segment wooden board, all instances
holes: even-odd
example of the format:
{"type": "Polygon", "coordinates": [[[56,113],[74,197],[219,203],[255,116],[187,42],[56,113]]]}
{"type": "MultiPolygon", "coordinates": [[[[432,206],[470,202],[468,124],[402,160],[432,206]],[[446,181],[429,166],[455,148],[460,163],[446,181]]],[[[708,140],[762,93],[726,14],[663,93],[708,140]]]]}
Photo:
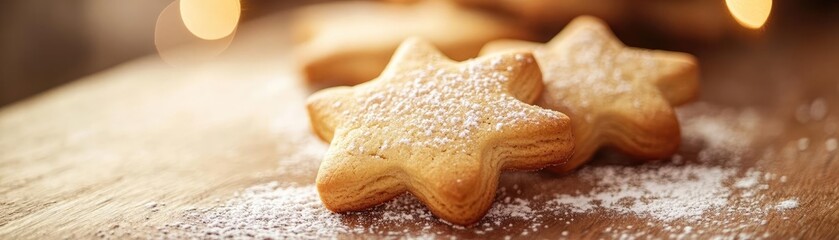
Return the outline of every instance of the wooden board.
{"type": "MultiPolygon", "coordinates": [[[[243,27],[229,50],[215,61],[173,68],[152,55],[82,79],[0,110],[0,239],[167,237],[167,224],[192,220],[185,214],[193,209],[210,209],[248,187],[275,181],[285,184],[311,185],[317,168],[317,161],[288,160],[312,143],[298,141],[309,133],[303,102],[309,91],[296,74],[287,33],[287,18],[279,14],[243,27]]],[[[703,105],[689,106],[680,111],[687,120],[750,111],[757,125],[748,130],[748,147],[736,162],[728,157],[703,158],[701,151],[713,143],[686,139],[680,154],[684,163],[664,163],[637,166],[620,157],[603,154],[592,166],[632,165],[630,169],[701,166],[735,171],[724,183],[727,190],[739,180],[748,179],[749,172],[760,172],[761,198],[753,202],[763,211],[760,215],[741,214],[715,215],[709,208],[703,216],[705,225],[679,220],[666,221],[649,216],[608,211],[558,211],[531,221],[505,220],[503,228],[482,232],[485,228],[457,228],[432,219],[403,224],[377,225],[377,229],[355,237],[416,236],[419,231],[428,236],[479,238],[501,238],[505,236],[523,236],[539,238],[727,238],[750,237],[828,239],[839,237],[839,168],[836,150],[829,151],[826,140],[838,137],[835,125],[839,122],[839,80],[836,73],[839,34],[829,32],[806,36],[825,40],[802,44],[804,37],[785,37],[699,53],[703,64],[703,105]],[[800,110],[817,98],[826,103],[827,116],[820,120],[796,120],[796,112],[808,117],[809,110],[800,110]],[[799,206],[786,210],[773,210],[778,202],[794,198],[799,206]],[[808,143],[806,149],[799,146],[804,137],[808,143]],[[729,224],[715,229],[713,222],[729,224]],[[540,225],[532,230],[537,219],[540,225]]],[[[540,173],[510,173],[501,178],[507,196],[533,200],[529,205],[536,210],[548,200],[532,198],[539,195],[587,193],[596,188],[579,173],[562,176],[540,173]]],[[[350,214],[342,217],[345,225],[360,228],[370,227],[369,219],[350,214]]],[[[735,202],[743,196],[736,191],[727,202],[735,202]]]]}

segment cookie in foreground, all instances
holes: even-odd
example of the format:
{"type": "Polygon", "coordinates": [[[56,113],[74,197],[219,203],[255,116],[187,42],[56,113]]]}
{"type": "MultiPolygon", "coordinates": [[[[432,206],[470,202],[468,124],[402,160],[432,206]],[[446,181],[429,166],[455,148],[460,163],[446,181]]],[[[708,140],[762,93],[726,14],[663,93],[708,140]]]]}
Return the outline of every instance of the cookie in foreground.
{"type": "Polygon", "coordinates": [[[562,113],[529,104],[537,100],[543,88],[540,71],[531,54],[526,52],[493,54],[463,62],[456,62],[447,58],[426,41],[413,38],[402,43],[385,70],[378,78],[354,87],[337,87],[319,91],[308,99],[307,105],[314,132],[331,143],[317,174],[316,183],[319,194],[326,208],[336,212],[360,210],[380,204],[406,192],[416,196],[437,216],[454,224],[467,225],[478,221],[489,209],[494,199],[500,172],[505,169],[534,170],[563,163],[574,151],[569,118],[562,113]]]}
{"type": "Polygon", "coordinates": [[[622,44],[601,20],[586,15],[575,19],[550,42],[543,44],[514,40],[499,40],[490,43],[482,50],[482,54],[493,54],[510,51],[532,51],[542,70],[546,89],[537,104],[544,107],[566,113],[571,118],[576,144],[574,156],[566,164],[550,168],[556,172],[568,172],[585,163],[600,147],[607,146],[639,159],[650,160],[664,158],[676,152],[680,142],[680,129],[673,107],[689,102],[698,96],[698,68],[696,59],[691,55],[684,53],[630,48],[622,44]]]}

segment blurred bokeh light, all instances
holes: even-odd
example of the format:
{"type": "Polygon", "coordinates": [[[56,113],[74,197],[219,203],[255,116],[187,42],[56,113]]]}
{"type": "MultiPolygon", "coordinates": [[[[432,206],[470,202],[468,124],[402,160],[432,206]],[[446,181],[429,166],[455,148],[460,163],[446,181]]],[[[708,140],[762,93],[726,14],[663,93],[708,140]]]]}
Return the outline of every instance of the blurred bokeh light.
{"type": "Polygon", "coordinates": [[[187,29],[197,37],[208,40],[214,40],[226,37],[232,33],[237,27],[239,20],[241,11],[240,2],[237,0],[180,0],[179,6],[180,14],[187,29]]]}
{"type": "Polygon", "coordinates": [[[726,4],[732,15],[738,23],[747,28],[754,29],[761,28],[765,23],[769,17],[772,9],[772,0],[726,0],[726,4]]]}
{"type": "MultiPolygon", "coordinates": [[[[206,10],[208,13],[196,13],[195,9],[186,11],[191,13],[193,17],[191,20],[184,15],[184,2],[193,2],[186,5],[196,5],[193,0],[181,0],[179,1],[174,1],[163,10],[158,17],[155,27],[154,36],[154,43],[160,57],[167,63],[173,66],[182,66],[200,62],[211,59],[224,51],[230,44],[235,36],[235,24],[230,26],[230,32],[219,34],[223,31],[205,26],[214,24],[218,22],[217,20],[206,20],[212,17],[212,8],[196,8],[206,10]],[[190,29],[188,22],[192,22],[195,25],[200,26],[197,31],[190,29]],[[216,37],[221,36],[220,38],[209,39],[208,36],[216,37]],[[195,34],[202,31],[208,35],[195,34]],[[193,16],[202,15],[199,17],[193,16]]],[[[236,7],[238,13],[238,1],[233,1],[237,3],[236,7]]],[[[237,15],[235,21],[238,22],[238,14],[237,15]]],[[[212,2],[217,0],[207,1],[212,2]]]]}

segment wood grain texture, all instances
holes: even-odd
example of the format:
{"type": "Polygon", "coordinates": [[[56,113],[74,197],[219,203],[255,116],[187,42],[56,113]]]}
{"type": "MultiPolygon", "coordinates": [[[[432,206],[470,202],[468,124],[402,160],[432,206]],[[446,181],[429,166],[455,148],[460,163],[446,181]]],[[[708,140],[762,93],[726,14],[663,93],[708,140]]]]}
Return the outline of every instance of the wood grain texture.
{"type": "MultiPolygon", "coordinates": [[[[0,239],[96,238],[116,226],[126,234],[114,236],[147,238],[159,235],[157,226],[181,220],[186,209],[208,207],[250,186],[272,181],[312,184],[316,166],[287,166],[280,159],[299,150],[287,136],[288,131],[308,132],[302,101],[309,92],[295,73],[286,38],[286,16],[278,15],[245,26],[227,53],[215,61],[176,68],[165,65],[153,55],[80,80],[28,100],[0,109],[0,239]],[[277,174],[277,168],[293,168],[302,174],[277,174]]],[[[773,158],[761,158],[759,154],[747,154],[736,167],[740,176],[750,168],[789,177],[786,183],[770,185],[762,204],[771,205],[785,199],[797,198],[800,206],[789,211],[768,213],[765,225],[755,225],[725,233],[712,229],[698,235],[701,239],[716,236],[759,235],[771,231],[770,238],[830,239],[839,236],[839,176],[839,151],[829,151],[823,146],[826,139],[839,136],[829,127],[839,121],[839,80],[836,73],[839,34],[827,32],[803,37],[770,36],[770,40],[698,54],[703,65],[703,93],[701,101],[734,109],[753,108],[771,124],[755,132],[755,137],[778,129],[773,137],[759,137],[750,147],[753,153],[774,152],[773,158]],[[824,99],[829,107],[827,119],[802,123],[795,118],[796,109],[819,98],[824,99]],[[798,140],[807,137],[811,141],[806,151],[797,150],[798,140]]],[[[663,238],[673,237],[664,228],[665,223],[646,225],[651,220],[641,216],[614,214],[576,214],[543,222],[546,227],[530,234],[528,238],[560,238],[564,231],[571,238],[611,238],[616,236],[605,230],[634,226],[634,232],[644,232],[644,237],[663,238]]],[[[531,196],[551,191],[585,191],[585,185],[572,174],[565,176],[540,173],[514,173],[503,175],[500,186],[510,189],[515,185],[523,187],[518,196],[531,196]]],[[[484,235],[461,231],[441,223],[432,226],[434,230],[465,238],[500,238],[507,234],[501,231],[484,235]]],[[[695,160],[703,145],[686,143],[680,152],[688,163],[695,160]]],[[[627,164],[619,156],[617,163],[605,157],[592,164],[627,164]]],[[[528,223],[516,221],[509,231],[528,228],[528,223]]],[[[403,226],[386,226],[383,230],[401,231],[403,226]]],[[[371,233],[355,237],[378,237],[371,233]]]]}

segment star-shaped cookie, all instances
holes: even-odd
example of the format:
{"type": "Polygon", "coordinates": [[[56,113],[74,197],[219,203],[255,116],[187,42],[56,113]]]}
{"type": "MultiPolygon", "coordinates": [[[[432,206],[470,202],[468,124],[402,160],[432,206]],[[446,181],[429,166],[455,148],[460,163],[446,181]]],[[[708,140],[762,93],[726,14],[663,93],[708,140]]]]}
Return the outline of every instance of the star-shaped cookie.
{"type": "Polygon", "coordinates": [[[530,39],[530,33],[523,28],[495,15],[462,7],[446,1],[425,1],[409,4],[399,4],[365,1],[350,1],[338,3],[319,4],[296,11],[293,25],[297,38],[295,54],[305,78],[315,87],[346,85],[353,85],[368,81],[379,75],[400,43],[411,36],[417,36],[426,39],[439,47],[442,52],[454,59],[460,61],[477,56],[482,46],[490,41],[501,38],[530,39]]]}
{"type": "Polygon", "coordinates": [[[331,142],[317,175],[316,184],[322,201],[327,208],[336,212],[360,210],[382,203],[407,191],[417,197],[437,216],[452,223],[466,225],[477,222],[490,207],[496,191],[500,171],[505,169],[532,170],[563,163],[572,154],[573,144],[569,119],[564,114],[529,104],[536,101],[543,88],[540,70],[529,52],[494,54],[462,62],[450,60],[424,40],[410,38],[399,47],[383,73],[377,79],[352,87],[339,87],[322,90],[308,98],[307,106],[314,131],[324,139],[331,142]]]}
{"type": "Polygon", "coordinates": [[[518,50],[532,50],[542,70],[546,88],[537,104],[544,107],[560,111],[571,117],[576,145],[574,156],[566,164],[550,168],[556,172],[567,172],[586,162],[602,146],[609,146],[638,159],[658,159],[672,155],[677,149],[680,142],[680,127],[672,107],[692,101],[698,94],[698,67],[694,57],[684,53],[628,48],[619,41],[602,21],[593,17],[583,16],[575,19],[549,43],[543,44],[512,40],[501,40],[490,43],[482,50],[482,54],[518,50]]]}

